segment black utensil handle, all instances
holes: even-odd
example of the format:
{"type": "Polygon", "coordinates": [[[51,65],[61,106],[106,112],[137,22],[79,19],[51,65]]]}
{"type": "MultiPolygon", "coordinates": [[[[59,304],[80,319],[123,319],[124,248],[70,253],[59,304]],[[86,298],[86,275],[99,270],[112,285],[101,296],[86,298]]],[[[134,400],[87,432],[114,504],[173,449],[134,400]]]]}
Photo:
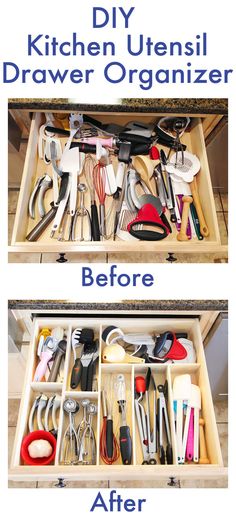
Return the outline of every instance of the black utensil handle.
{"type": "Polygon", "coordinates": [[[82,367],[81,384],[81,389],[82,391],[86,391],[87,389],[88,371],[89,366],[84,367],[83,365],[82,367]]]}
{"type": "Polygon", "coordinates": [[[163,446],[160,446],[160,462],[163,466],[165,463],[165,452],[163,446]]]}
{"type": "Polygon", "coordinates": [[[58,352],[56,355],[48,378],[48,382],[56,382],[60,367],[62,359],[65,354],[62,352],[58,352]]]}
{"type": "Polygon", "coordinates": [[[48,125],[48,126],[45,127],[45,131],[52,133],[54,133],[60,135],[70,136],[70,131],[66,130],[62,128],[59,128],[48,125]]]}
{"type": "Polygon", "coordinates": [[[113,420],[111,419],[107,419],[106,432],[106,443],[107,457],[110,459],[112,459],[113,455],[113,420]]]}
{"type": "Polygon", "coordinates": [[[63,200],[66,194],[68,184],[69,180],[69,173],[67,172],[63,172],[61,178],[61,180],[59,194],[57,202],[57,205],[63,200]]]}
{"type": "Polygon", "coordinates": [[[151,144],[150,142],[147,144],[132,144],[131,149],[131,154],[134,155],[148,155],[150,150],[150,146],[151,144]]]}
{"type": "Polygon", "coordinates": [[[173,464],[173,453],[172,448],[170,444],[168,444],[166,450],[166,454],[167,464],[173,464]]]}
{"type": "Polygon", "coordinates": [[[160,154],[161,162],[165,165],[167,165],[167,158],[165,153],[163,149],[160,150],[160,154]]]}
{"type": "Polygon", "coordinates": [[[70,146],[70,150],[72,148],[79,148],[80,151],[86,153],[96,154],[96,147],[97,146],[86,143],[80,142],[72,142],[70,146]]]}
{"type": "MultiPolygon", "coordinates": [[[[131,224],[129,231],[131,235],[141,240],[148,241],[159,241],[163,239],[167,236],[167,231],[165,227],[158,224],[157,227],[161,228],[165,232],[161,233],[157,232],[148,230],[134,230],[131,224]]],[[[154,222],[139,222],[140,224],[151,225],[156,225],[152,223],[154,222]]],[[[136,225],[136,224],[137,223],[133,224],[136,225]]]]}
{"type": "Polygon", "coordinates": [[[132,441],[130,433],[130,429],[127,425],[125,426],[121,426],[120,429],[120,435],[119,439],[122,462],[125,465],[129,465],[131,464],[132,454],[132,441]]]}
{"type": "Polygon", "coordinates": [[[91,205],[91,228],[93,241],[100,241],[100,236],[99,223],[97,207],[95,203],[94,203],[92,204],[91,205]]]}
{"type": "Polygon", "coordinates": [[[75,389],[78,387],[81,377],[81,370],[82,372],[81,366],[80,359],[76,359],[72,370],[70,384],[71,389],[75,389]]]}
{"type": "Polygon", "coordinates": [[[87,377],[86,390],[88,391],[92,391],[93,378],[94,374],[94,362],[92,361],[88,367],[87,373],[87,377]]]}
{"type": "Polygon", "coordinates": [[[161,215],[161,218],[164,224],[168,229],[170,233],[172,233],[172,229],[170,224],[165,214],[163,212],[161,215]]]}

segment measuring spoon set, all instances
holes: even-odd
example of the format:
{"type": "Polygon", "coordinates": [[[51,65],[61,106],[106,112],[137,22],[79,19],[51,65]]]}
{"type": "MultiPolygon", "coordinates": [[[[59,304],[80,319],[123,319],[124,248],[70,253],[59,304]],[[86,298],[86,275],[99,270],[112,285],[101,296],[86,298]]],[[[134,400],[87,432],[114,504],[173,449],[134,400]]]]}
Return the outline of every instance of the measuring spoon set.
{"type": "Polygon", "coordinates": [[[166,117],[152,124],[139,124],[132,121],[123,128],[115,125],[106,126],[88,117],[77,114],[69,114],[69,129],[53,126],[56,122],[46,113],[46,123],[40,127],[38,145],[39,160],[45,163],[46,172],[37,179],[30,195],[28,211],[32,222],[36,217],[40,219],[25,238],[29,241],[37,241],[50,224],[50,237],[62,241],[81,242],[111,239],[156,241],[164,239],[174,232],[178,241],[186,241],[193,238],[201,240],[210,234],[202,209],[196,177],[201,167],[198,157],[186,150],[186,146],[182,144],[181,139],[191,120],[185,117],[166,117]],[[50,209],[46,210],[50,196],[52,189],[50,209]],[[162,145],[169,149],[167,156],[162,145]],[[64,146],[62,138],[67,138],[64,146]],[[47,172],[50,166],[52,173],[47,172]]]}

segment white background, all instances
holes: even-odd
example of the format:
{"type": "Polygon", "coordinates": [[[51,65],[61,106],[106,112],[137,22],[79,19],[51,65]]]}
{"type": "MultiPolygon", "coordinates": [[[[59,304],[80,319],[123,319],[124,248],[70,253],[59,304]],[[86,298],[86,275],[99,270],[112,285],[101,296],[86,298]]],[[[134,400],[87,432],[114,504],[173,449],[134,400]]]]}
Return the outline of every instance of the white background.
{"type": "MultiPolygon", "coordinates": [[[[234,380],[235,352],[235,234],[236,230],[235,213],[236,176],[235,169],[236,110],[235,95],[235,72],[229,85],[163,85],[144,93],[137,87],[124,84],[114,86],[99,82],[92,86],[83,85],[51,85],[19,84],[0,85],[0,145],[1,149],[0,220],[0,288],[1,345],[0,378],[1,414],[0,493],[1,513],[11,517],[41,519],[43,514],[67,517],[70,510],[73,515],[87,516],[95,492],[82,490],[42,490],[36,494],[32,489],[7,490],[7,299],[70,299],[79,301],[92,300],[118,300],[125,297],[127,291],[114,294],[114,290],[83,293],[77,283],[78,269],[76,264],[60,265],[7,264],[7,97],[65,97],[78,98],[83,102],[108,102],[117,97],[229,97],[229,204],[230,264],[178,265],[147,265],[145,270],[155,269],[157,284],[154,291],[128,290],[128,297],[136,299],[230,299],[230,371],[234,380]]],[[[192,40],[197,33],[208,32],[208,58],[187,58],[165,60],[165,66],[175,67],[182,66],[188,61],[203,68],[235,68],[235,15],[232,1],[226,0],[222,3],[199,0],[193,2],[182,0],[165,2],[146,0],[92,1],[88,0],[64,2],[40,0],[36,2],[23,0],[19,2],[6,2],[2,8],[0,37],[1,61],[15,61],[22,68],[71,68],[84,68],[91,65],[85,58],[27,58],[26,47],[27,33],[53,34],[62,40],[68,38],[72,32],[77,32],[82,40],[113,40],[121,49],[125,34],[122,24],[118,29],[92,30],[92,6],[112,7],[117,6],[136,6],[135,13],[131,18],[131,29],[133,33],[150,35],[155,40],[192,40]]],[[[148,497],[147,512],[178,519],[188,514],[194,519],[201,515],[214,517],[231,516],[234,509],[235,479],[235,382],[230,380],[230,390],[232,397],[230,403],[230,469],[230,490],[161,490],[122,491],[122,495],[148,497]]],[[[126,67],[155,68],[158,58],[135,58],[120,55],[119,60],[125,62],[126,67]]],[[[100,57],[92,63],[102,67],[107,58],[100,57]]],[[[130,267],[138,271],[139,265],[130,267]]]]}

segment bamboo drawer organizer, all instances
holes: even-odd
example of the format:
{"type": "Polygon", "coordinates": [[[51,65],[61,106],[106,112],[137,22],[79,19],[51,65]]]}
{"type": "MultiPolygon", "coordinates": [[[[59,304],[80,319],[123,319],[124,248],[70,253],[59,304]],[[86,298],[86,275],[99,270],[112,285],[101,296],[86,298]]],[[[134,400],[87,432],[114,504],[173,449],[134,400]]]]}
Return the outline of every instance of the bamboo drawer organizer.
{"type": "MultiPolygon", "coordinates": [[[[138,320],[131,317],[121,317],[107,318],[103,314],[95,318],[83,317],[73,317],[53,318],[49,316],[34,318],[34,331],[32,335],[17,427],[9,474],[9,478],[13,480],[54,480],[61,478],[68,480],[97,480],[101,479],[126,480],[138,479],[142,480],[161,479],[173,477],[185,479],[210,479],[225,476],[227,472],[223,464],[213,404],[199,322],[196,318],[180,318],[176,317],[168,318],[145,318],[141,316],[138,320]],[[172,364],[103,364],[101,356],[103,347],[102,330],[110,325],[114,325],[122,329],[125,333],[136,332],[159,334],[167,330],[172,330],[176,332],[187,332],[189,339],[193,342],[197,358],[197,362],[193,364],[182,363],[172,364]],[[151,367],[156,384],[163,384],[167,379],[169,389],[168,406],[173,452],[173,465],[142,465],[142,452],[136,423],[134,407],[134,380],[136,375],[145,375],[148,366],[151,367]],[[198,384],[201,390],[202,404],[201,414],[205,421],[205,434],[208,456],[211,464],[203,465],[194,463],[178,465],[176,459],[176,443],[174,431],[174,422],[172,384],[176,375],[190,373],[192,383],[198,384]],[[124,373],[127,393],[127,421],[131,432],[133,448],[132,464],[128,466],[123,465],[120,458],[112,465],[103,464],[99,454],[100,436],[103,416],[101,398],[101,390],[105,389],[109,394],[110,379],[119,373],[124,373]],[[61,396],[61,405],[59,417],[59,430],[57,440],[57,449],[54,464],[46,466],[27,466],[23,464],[20,454],[21,444],[24,437],[28,432],[28,419],[30,410],[35,397],[41,393],[51,396],[56,393],[61,396]],[[61,465],[60,460],[60,452],[62,436],[65,429],[65,418],[62,407],[64,400],[69,397],[74,398],[80,402],[84,397],[88,398],[98,406],[98,412],[93,423],[96,437],[97,446],[96,465],[61,465]],[[71,347],[71,332],[78,327],[93,328],[96,337],[99,341],[99,359],[97,365],[95,392],[80,392],[80,387],[73,391],[70,387],[70,375],[73,364],[73,355],[71,347]],[[32,382],[36,366],[38,362],[37,353],[37,337],[42,328],[47,327],[51,329],[57,326],[63,327],[67,338],[67,348],[64,366],[64,374],[63,381],[57,382],[32,382]]],[[[114,432],[119,422],[116,415],[117,403],[114,401],[114,432]]]]}
{"type": "MultiPolygon", "coordinates": [[[[52,253],[113,252],[152,252],[165,253],[169,252],[178,253],[222,253],[227,251],[227,247],[221,244],[213,193],[204,138],[202,122],[200,118],[193,116],[190,130],[185,132],[181,140],[187,146],[187,150],[197,155],[200,161],[201,168],[196,178],[203,211],[209,230],[209,236],[200,241],[195,237],[185,242],[179,242],[176,237],[177,233],[174,223],[172,225],[172,233],[159,242],[134,240],[123,241],[119,238],[113,239],[113,235],[108,239],[96,242],[86,241],[82,242],[60,241],[50,237],[51,225],[46,229],[38,240],[34,242],[28,242],[25,238],[39,220],[30,219],[28,213],[28,202],[37,178],[46,173],[52,176],[52,166],[46,164],[38,158],[37,144],[39,127],[46,121],[43,113],[37,112],[33,115],[21,185],[11,244],[8,252],[47,253],[52,253]]],[[[143,122],[151,122],[157,120],[158,116],[154,114],[148,114],[130,113],[126,114],[116,113],[112,114],[92,113],[88,114],[104,123],[111,123],[126,124],[132,120],[143,122]]],[[[52,189],[46,192],[45,201],[46,210],[49,210],[52,199],[52,189]]],[[[85,205],[90,211],[90,196],[88,191],[85,196],[85,205]]],[[[113,200],[111,196],[106,198],[105,207],[109,214],[109,205],[113,200]]],[[[155,182],[152,178],[151,183],[155,192],[155,182]]],[[[84,183],[85,179],[82,174],[79,181],[84,183]]],[[[114,159],[114,169],[116,169],[116,159],[114,159]]],[[[61,138],[62,143],[67,140],[61,138]]]]}

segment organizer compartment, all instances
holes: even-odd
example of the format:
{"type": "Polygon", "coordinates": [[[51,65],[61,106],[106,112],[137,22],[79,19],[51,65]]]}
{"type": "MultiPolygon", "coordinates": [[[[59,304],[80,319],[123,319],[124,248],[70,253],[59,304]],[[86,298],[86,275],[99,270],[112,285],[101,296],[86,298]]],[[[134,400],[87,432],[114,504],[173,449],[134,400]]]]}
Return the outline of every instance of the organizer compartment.
{"type": "MultiPolygon", "coordinates": [[[[113,232],[108,240],[93,242],[88,241],[76,242],[60,241],[50,238],[51,224],[36,242],[27,242],[26,237],[38,220],[30,219],[28,213],[28,202],[37,178],[46,172],[52,176],[52,166],[46,164],[38,158],[37,149],[38,131],[45,118],[43,114],[37,113],[33,116],[25,163],[12,238],[10,252],[52,252],[65,253],[70,252],[74,253],[83,252],[136,252],[140,251],[145,252],[154,251],[162,252],[197,253],[204,253],[225,252],[227,248],[221,245],[215,206],[207,158],[201,119],[194,118],[190,131],[186,131],[182,139],[183,144],[187,145],[189,151],[198,156],[202,167],[196,177],[203,211],[209,230],[209,236],[200,241],[196,238],[180,243],[176,238],[177,232],[175,227],[172,223],[172,233],[163,240],[157,242],[133,240],[123,241],[119,239],[113,240],[113,232]]],[[[103,122],[115,121],[122,124],[133,119],[147,122],[156,120],[157,116],[153,115],[135,114],[122,115],[116,114],[107,115],[91,114],[103,122]]],[[[46,192],[45,201],[46,208],[48,211],[53,197],[51,189],[46,192]]],[[[108,214],[113,200],[112,197],[106,197],[106,213],[108,214]]],[[[90,210],[90,196],[88,190],[85,194],[85,204],[90,210]]],[[[154,193],[156,192],[155,183],[152,178],[151,183],[154,193]]],[[[117,158],[112,158],[115,169],[117,166],[117,158]]],[[[78,180],[84,182],[84,177],[80,176],[78,180]]],[[[61,139],[64,144],[66,139],[61,139]]]]}
{"type": "MultiPolygon", "coordinates": [[[[98,439],[98,394],[93,393],[89,392],[75,392],[65,392],[62,404],[62,417],[60,423],[58,438],[58,447],[57,451],[56,462],[60,465],[71,465],[78,466],[85,465],[86,467],[86,462],[82,463],[82,456],[80,461],[76,459],[80,457],[79,456],[80,452],[75,453],[75,463],[67,463],[64,456],[66,448],[67,448],[64,442],[65,438],[65,433],[67,428],[69,424],[69,416],[63,408],[63,405],[66,400],[71,399],[79,404],[79,409],[74,416],[75,429],[77,431],[84,417],[84,410],[82,402],[86,400],[91,404],[96,406],[96,411],[93,417],[91,424],[94,432],[95,440],[94,448],[95,450],[95,459],[87,464],[90,465],[98,465],[98,450],[99,446],[98,439]]],[[[85,455],[85,460],[89,461],[86,456],[85,455]]]]}
{"type": "MultiPolygon", "coordinates": [[[[115,365],[102,365],[100,375],[101,380],[100,391],[100,442],[101,440],[101,433],[103,425],[103,419],[102,396],[101,392],[105,390],[108,402],[108,409],[111,404],[113,421],[113,431],[119,444],[119,430],[121,423],[121,414],[119,411],[119,406],[117,400],[116,388],[117,380],[117,376],[121,374],[124,375],[126,394],[125,412],[126,416],[126,422],[129,427],[132,441],[132,460],[131,465],[136,465],[136,452],[133,434],[134,427],[133,426],[134,422],[133,399],[133,384],[132,367],[125,364],[115,365]]],[[[122,465],[121,454],[115,464],[118,465],[122,465]]],[[[100,455],[100,465],[106,465],[103,460],[102,460],[100,455]]]]}
{"type": "MultiPolygon", "coordinates": [[[[74,356],[73,351],[71,345],[71,335],[76,328],[80,328],[84,327],[93,329],[94,333],[94,340],[98,342],[98,357],[95,364],[95,368],[93,378],[92,391],[98,391],[98,377],[99,369],[100,349],[101,351],[100,344],[100,327],[97,323],[93,321],[94,322],[90,325],[87,324],[84,326],[79,323],[78,326],[70,328],[70,338],[69,340],[70,346],[68,350],[68,358],[67,375],[67,379],[66,390],[69,392],[76,392],[81,391],[81,381],[75,389],[71,388],[71,377],[74,364],[74,356]]],[[[76,348],[76,357],[77,359],[81,357],[82,344],[76,348]]]]}

